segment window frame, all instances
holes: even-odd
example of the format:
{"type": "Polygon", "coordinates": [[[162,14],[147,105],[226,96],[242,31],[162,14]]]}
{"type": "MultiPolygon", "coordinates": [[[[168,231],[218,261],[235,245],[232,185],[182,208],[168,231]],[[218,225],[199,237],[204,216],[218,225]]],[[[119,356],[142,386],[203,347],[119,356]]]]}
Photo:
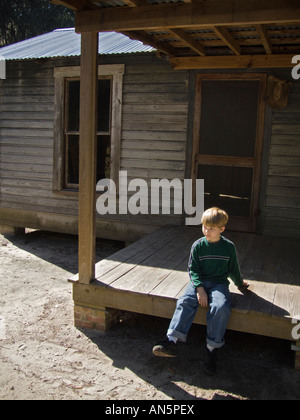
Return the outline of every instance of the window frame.
{"type": "MultiPolygon", "coordinates": [[[[78,188],[69,188],[65,187],[65,168],[64,166],[66,149],[65,146],[65,134],[66,90],[66,81],[72,79],[80,79],[80,66],[73,67],[58,67],[54,68],[55,88],[54,113],[54,142],[53,165],[53,192],[68,194],[74,194],[78,195],[78,188]]],[[[102,65],[98,66],[98,78],[110,78],[112,83],[111,88],[111,116],[110,129],[111,143],[110,178],[118,185],[120,165],[121,132],[122,116],[123,77],[125,70],[125,64],[118,64],[114,65],[102,65]]]]}

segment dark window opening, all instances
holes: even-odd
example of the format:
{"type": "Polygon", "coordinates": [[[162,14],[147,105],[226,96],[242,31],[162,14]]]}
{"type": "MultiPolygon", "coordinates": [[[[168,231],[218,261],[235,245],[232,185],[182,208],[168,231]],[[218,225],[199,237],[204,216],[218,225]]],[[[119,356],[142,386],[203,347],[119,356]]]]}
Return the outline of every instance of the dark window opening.
{"type": "MultiPolygon", "coordinates": [[[[77,189],[79,182],[79,123],[80,101],[80,81],[77,79],[68,79],[66,83],[65,121],[64,125],[65,141],[65,160],[64,165],[65,169],[64,186],[67,189],[77,189]]],[[[97,182],[101,179],[110,177],[111,129],[111,78],[98,79],[98,102],[97,135],[97,182]]]]}

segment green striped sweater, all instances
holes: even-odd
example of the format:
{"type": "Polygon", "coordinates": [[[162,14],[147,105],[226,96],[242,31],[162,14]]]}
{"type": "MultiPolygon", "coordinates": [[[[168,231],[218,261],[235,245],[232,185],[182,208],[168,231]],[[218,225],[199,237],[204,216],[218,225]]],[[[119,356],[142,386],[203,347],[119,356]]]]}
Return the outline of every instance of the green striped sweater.
{"type": "Polygon", "coordinates": [[[222,236],[221,236],[220,241],[213,243],[208,242],[205,237],[198,240],[192,246],[189,260],[188,269],[191,282],[195,288],[203,286],[203,283],[208,280],[217,283],[225,283],[229,284],[228,278],[230,278],[235,284],[238,287],[242,286],[243,280],[238,261],[236,249],[234,243],[222,236]]]}

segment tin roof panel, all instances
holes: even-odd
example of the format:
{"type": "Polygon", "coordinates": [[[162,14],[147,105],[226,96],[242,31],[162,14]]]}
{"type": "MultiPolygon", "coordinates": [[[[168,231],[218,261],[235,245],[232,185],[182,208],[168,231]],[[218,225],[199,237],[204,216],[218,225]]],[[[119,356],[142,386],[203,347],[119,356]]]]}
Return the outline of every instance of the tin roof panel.
{"type": "MultiPolygon", "coordinates": [[[[81,52],[81,35],[75,32],[75,28],[68,28],[64,29],[58,29],[48,33],[0,48],[0,53],[6,60],[23,59],[31,59],[57,57],[80,56],[81,52]]],[[[123,34],[114,32],[108,32],[104,33],[99,33],[99,54],[107,55],[112,54],[128,54],[153,52],[155,49],[140,42],[129,38],[123,34]]]]}

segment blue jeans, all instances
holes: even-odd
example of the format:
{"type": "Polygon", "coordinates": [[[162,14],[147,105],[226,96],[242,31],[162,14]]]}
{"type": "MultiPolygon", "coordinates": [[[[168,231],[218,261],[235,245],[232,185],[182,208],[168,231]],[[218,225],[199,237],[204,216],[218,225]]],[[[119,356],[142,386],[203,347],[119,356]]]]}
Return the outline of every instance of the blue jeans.
{"type": "MultiPolygon", "coordinates": [[[[208,296],[209,304],[209,310],[207,314],[207,343],[213,347],[220,348],[225,344],[224,337],[225,333],[231,313],[231,299],[228,284],[217,284],[211,281],[206,281],[204,284],[204,288],[208,296]]],[[[180,341],[186,342],[188,332],[192,324],[199,306],[196,289],[195,289],[190,282],[183,296],[178,299],[177,305],[167,333],[168,336],[176,337],[180,341]]]]}

